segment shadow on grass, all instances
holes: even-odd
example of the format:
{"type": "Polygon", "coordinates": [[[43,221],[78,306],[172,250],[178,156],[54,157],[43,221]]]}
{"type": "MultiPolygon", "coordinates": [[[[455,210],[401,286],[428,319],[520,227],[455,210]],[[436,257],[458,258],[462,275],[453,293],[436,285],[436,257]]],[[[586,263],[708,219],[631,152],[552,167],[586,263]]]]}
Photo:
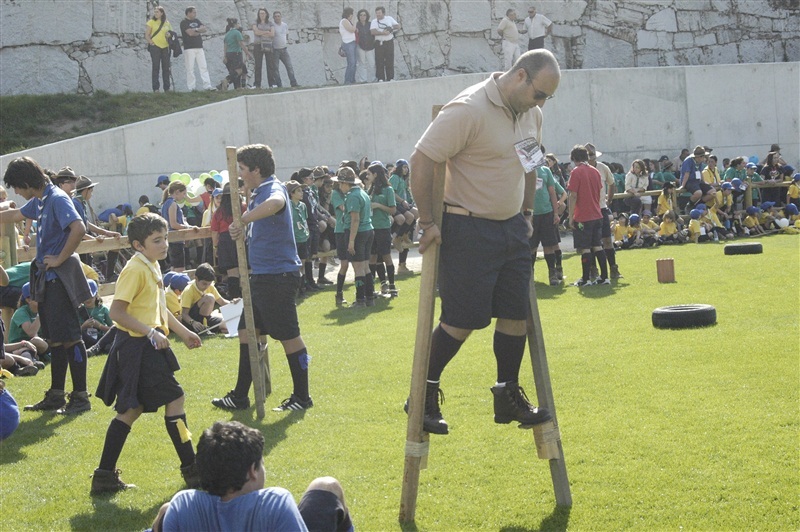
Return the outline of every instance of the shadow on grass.
{"type": "Polygon", "coordinates": [[[545,283],[536,282],[536,292],[537,300],[554,299],[561,296],[567,292],[567,285],[563,284],[556,286],[550,286],[549,284],[545,283]]]}
{"type": "Polygon", "coordinates": [[[628,283],[624,283],[617,281],[616,282],[612,281],[613,285],[590,286],[581,288],[573,287],[573,289],[578,290],[580,295],[583,297],[591,299],[598,299],[612,296],[619,290],[623,289],[628,286],[628,283]]]}
{"type": "Polygon", "coordinates": [[[266,456],[281,442],[287,438],[286,430],[293,424],[303,419],[305,415],[305,411],[291,411],[287,414],[272,413],[268,408],[264,420],[257,420],[255,417],[255,407],[251,410],[245,411],[235,411],[231,420],[240,422],[246,425],[261,431],[264,436],[264,456],[266,456]],[[284,416],[273,422],[266,422],[271,414],[277,416],[284,416]]]}
{"type": "Polygon", "coordinates": [[[351,308],[349,302],[347,306],[332,308],[324,317],[327,321],[325,326],[337,326],[349,324],[366,319],[368,316],[391,310],[391,298],[379,297],[375,299],[375,304],[373,307],[359,308],[351,308]]]}
{"type": "Polygon", "coordinates": [[[565,506],[555,506],[551,514],[543,519],[535,529],[524,526],[520,526],[512,525],[501,527],[500,531],[507,532],[514,532],[543,531],[565,531],[568,527],[571,507],[565,506]]]}
{"type": "Polygon", "coordinates": [[[78,514],[70,518],[70,529],[75,530],[110,530],[117,529],[120,523],[130,523],[134,522],[141,523],[142,528],[149,527],[152,523],[162,503],[158,503],[145,511],[121,506],[110,500],[118,494],[108,494],[100,496],[92,496],[94,511],[90,513],[78,514]]]}
{"type": "Polygon", "coordinates": [[[20,425],[14,433],[13,438],[9,438],[3,441],[0,454],[0,463],[7,464],[18,461],[26,456],[21,452],[26,446],[37,444],[52,436],[56,428],[68,422],[76,419],[81,416],[66,416],[45,412],[37,417],[25,419],[31,414],[21,413],[20,425]]]}

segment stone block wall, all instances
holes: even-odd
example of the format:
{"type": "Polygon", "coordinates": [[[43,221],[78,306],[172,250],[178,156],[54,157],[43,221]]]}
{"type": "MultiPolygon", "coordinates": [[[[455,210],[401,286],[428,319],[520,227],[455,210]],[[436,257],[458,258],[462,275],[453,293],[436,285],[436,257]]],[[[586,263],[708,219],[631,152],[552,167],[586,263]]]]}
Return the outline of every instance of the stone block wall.
{"type": "MultiPolygon", "coordinates": [[[[552,35],[546,39],[546,47],[555,53],[564,69],[725,64],[800,61],[800,0],[548,0],[544,1],[462,0],[426,1],[413,0],[341,1],[295,0],[270,1],[242,0],[0,0],[0,95],[23,94],[150,91],[150,64],[143,27],[156,2],[166,8],[169,20],[177,30],[187,5],[196,5],[199,19],[210,28],[203,41],[213,84],[228,74],[222,62],[225,18],[236,17],[249,29],[259,7],[281,11],[290,29],[290,52],[299,84],[306,86],[337,85],[343,82],[345,62],[337,53],[339,44],[338,25],[343,7],[366,8],[372,13],[379,4],[403,26],[397,36],[396,78],[405,79],[497,70],[501,63],[501,43],[495,28],[508,8],[515,8],[521,20],[531,4],[554,22],[552,35]]],[[[173,60],[173,79],[177,90],[187,90],[182,56],[173,60]]]]}

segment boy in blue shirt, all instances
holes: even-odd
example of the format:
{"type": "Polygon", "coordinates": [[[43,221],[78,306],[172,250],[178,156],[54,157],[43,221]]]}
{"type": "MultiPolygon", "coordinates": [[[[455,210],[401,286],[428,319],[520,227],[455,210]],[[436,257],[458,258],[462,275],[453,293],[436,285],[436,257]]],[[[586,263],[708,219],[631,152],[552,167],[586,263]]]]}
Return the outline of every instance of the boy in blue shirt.
{"type": "MultiPolygon", "coordinates": [[[[233,221],[228,230],[234,241],[247,235],[249,261],[252,271],[250,280],[256,335],[266,334],[281,342],[287,358],[293,383],[293,394],[273,411],[304,410],[312,407],[313,403],[308,390],[308,365],[310,358],[300,333],[295,300],[295,292],[301,279],[299,271],[301,264],[295,244],[290,200],[286,189],[274,176],[275,166],[271,148],[261,143],[242,147],[236,151],[240,176],[251,193],[247,212],[243,213],[240,222],[233,221]]],[[[250,405],[248,396],[252,378],[246,324],[243,316],[239,323],[240,358],[236,387],[223,397],[211,400],[214,406],[229,410],[247,409],[250,405]]]]}
{"type": "Polygon", "coordinates": [[[86,228],[70,197],[59,188],[52,184],[36,161],[28,157],[20,157],[10,162],[4,176],[4,183],[28,202],[21,208],[0,212],[0,223],[18,222],[28,218],[38,222],[36,259],[31,266],[30,286],[32,299],[40,303],[47,301],[47,305],[40,305],[41,335],[51,347],[51,385],[43,400],[23,409],[38,411],[55,411],[60,414],[75,414],[91,409],[86,382],[87,358],[77,310],[80,304],[91,297],[90,289],[75,251],[86,232],[86,228]],[[65,388],[66,376],[68,367],[71,374],[73,389],[67,404],[65,388]]]}

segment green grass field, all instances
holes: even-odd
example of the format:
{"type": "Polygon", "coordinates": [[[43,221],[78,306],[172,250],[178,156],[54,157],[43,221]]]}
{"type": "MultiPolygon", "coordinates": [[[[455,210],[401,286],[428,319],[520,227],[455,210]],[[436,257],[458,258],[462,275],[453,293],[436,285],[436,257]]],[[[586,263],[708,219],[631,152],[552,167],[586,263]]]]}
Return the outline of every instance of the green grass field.
{"type": "MultiPolygon", "coordinates": [[[[800,487],[798,412],[800,383],[800,237],[779,235],[763,238],[764,254],[725,257],[722,245],[707,244],[628,251],[617,254],[624,278],[613,287],[557,288],[537,284],[540,311],[573,500],[572,509],[555,508],[548,463],[537,459],[531,432],[493,423],[491,387],[496,379],[491,330],[476,331],[445,372],[442,383],[447,398],[442,410],[451,427],[451,435],[432,438],[428,469],[421,473],[416,525],[418,530],[621,530],[797,530],[800,487]],[[695,330],[658,330],[651,326],[650,313],[656,306],[704,302],[717,307],[718,325],[695,330]],[[677,283],[657,283],[655,259],[674,257],[677,283]]],[[[401,406],[409,390],[419,279],[417,275],[399,280],[400,297],[367,310],[335,309],[332,290],[314,295],[299,304],[301,327],[311,355],[311,390],[316,406],[305,414],[277,414],[269,410],[290,394],[289,372],[279,343],[269,342],[274,392],[267,400],[267,417],[257,422],[254,409],[233,414],[214,409],[208,402],[234,386],[237,351],[236,340],[212,339],[200,350],[176,349],[183,368],[176,376],[186,390],[189,427],[197,435],[216,420],[236,419],[264,431],[267,484],[289,488],[297,499],[314,476],[333,475],[343,482],[357,530],[397,530],[406,422],[401,406]]],[[[89,497],[90,475],[96,467],[112,410],[93,399],[93,411],[72,419],[24,412],[18,432],[0,444],[0,504],[5,529],[137,530],[148,526],[161,503],[182,487],[176,456],[164,428],[163,413],[143,416],[135,425],[119,462],[125,480],[139,487],[112,497],[89,497]]],[[[34,378],[14,378],[7,383],[21,405],[39,400],[49,384],[49,369],[34,378]]],[[[90,358],[89,387],[94,388],[106,357],[90,358]]],[[[570,283],[580,271],[579,258],[569,255],[563,264],[570,283]]],[[[522,383],[535,398],[529,362],[523,363],[522,383]]],[[[540,261],[536,277],[544,281],[546,269],[540,261]]]]}

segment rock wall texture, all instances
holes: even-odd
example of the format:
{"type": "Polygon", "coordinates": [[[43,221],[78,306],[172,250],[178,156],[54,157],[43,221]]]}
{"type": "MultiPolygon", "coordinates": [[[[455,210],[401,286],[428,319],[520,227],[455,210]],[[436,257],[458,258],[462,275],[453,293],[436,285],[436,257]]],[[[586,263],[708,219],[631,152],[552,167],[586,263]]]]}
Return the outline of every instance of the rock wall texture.
{"type": "MultiPolygon", "coordinates": [[[[343,7],[366,8],[372,13],[379,4],[403,26],[397,35],[396,78],[403,79],[497,70],[501,63],[501,42],[495,28],[508,8],[515,8],[521,20],[531,4],[555,23],[545,44],[567,69],[778,62],[800,61],[800,0],[552,0],[531,2],[482,0],[408,1],[404,0],[346,1],[286,0],[282,2],[247,0],[0,0],[0,94],[91,93],[97,89],[110,92],[149,91],[151,62],[144,37],[144,26],[156,3],[164,7],[176,30],[188,5],[197,6],[199,19],[210,28],[203,41],[213,84],[228,74],[222,63],[225,18],[237,17],[246,29],[252,25],[258,7],[281,11],[290,29],[289,51],[299,83],[304,86],[336,85],[343,82],[345,62],[337,53],[340,41],[338,25],[343,7]]],[[[173,60],[173,77],[176,90],[186,90],[183,56],[173,60]]]]}

